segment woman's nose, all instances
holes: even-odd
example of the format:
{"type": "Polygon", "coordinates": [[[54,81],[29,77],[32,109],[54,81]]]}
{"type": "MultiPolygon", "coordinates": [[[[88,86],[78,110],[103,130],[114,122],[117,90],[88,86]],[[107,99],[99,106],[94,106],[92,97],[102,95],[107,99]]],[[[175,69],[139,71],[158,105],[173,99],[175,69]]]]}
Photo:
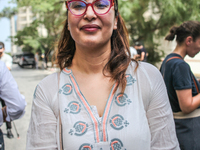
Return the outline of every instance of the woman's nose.
{"type": "Polygon", "coordinates": [[[84,18],[88,18],[86,19],[91,20],[94,18],[96,18],[96,15],[94,11],[93,10],[91,5],[90,4],[87,8],[87,9],[85,13],[84,18]]]}

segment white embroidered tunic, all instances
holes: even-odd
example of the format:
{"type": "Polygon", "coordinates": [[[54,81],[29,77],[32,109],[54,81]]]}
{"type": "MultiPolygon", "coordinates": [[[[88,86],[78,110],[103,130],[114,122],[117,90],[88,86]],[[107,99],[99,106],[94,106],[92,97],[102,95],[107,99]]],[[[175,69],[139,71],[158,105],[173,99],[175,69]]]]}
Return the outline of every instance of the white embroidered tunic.
{"type": "Polygon", "coordinates": [[[117,83],[115,83],[111,91],[102,117],[99,117],[97,110],[95,106],[90,106],[84,96],[81,92],[72,71],[66,68],[61,72],[60,77],[59,88],[58,85],[57,74],[51,75],[41,81],[36,90],[34,97],[31,120],[27,136],[27,150],[42,149],[59,149],[59,128],[58,124],[59,120],[59,109],[61,114],[63,147],[66,150],[138,150],[179,150],[178,143],[175,133],[175,129],[171,109],[162,77],[157,69],[148,63],[140,63],[136,72],[134,72],[135,67],[135,63],[131,63],[126,71],[127,85],[123,94],[119,88],[115,93],[113,91],[117,83]]]}

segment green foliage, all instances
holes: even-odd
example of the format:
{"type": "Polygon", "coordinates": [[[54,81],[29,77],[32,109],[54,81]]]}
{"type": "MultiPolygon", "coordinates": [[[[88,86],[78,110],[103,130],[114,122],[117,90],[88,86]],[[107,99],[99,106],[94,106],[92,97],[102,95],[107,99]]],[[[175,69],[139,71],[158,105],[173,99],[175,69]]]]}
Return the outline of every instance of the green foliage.
{"type": "Polygon", "coordinates": [[[0,19],[4,17],[9,18],[11,18],[11,16],[16,14],[17,13],[17,9],[15,8],[5,7],[0,13],[0,19]]]}
{"type": "Polygon", "coordinates": [[[200,20],[200,1],[196,0],[184,1],[186,0],[125,0],[127,1],[118,0],[119,4],[119,9],[120,13],[124,19],[128,28],[130,35],[130,42],[131,46],[135,41],[141,41],[145,46],[149,54],[148,59],[149,63],[155,64],[160,61],[161,57],[164,55],[164,51],[158,49],[159,44],[157,43],[158,39],[166,35],[169,30],[171,26],[180,24],[185,21],[190,20],[200,20]]]}
{"type": "MultiPolygon", "coordinates": [[[[164,51],[159,48],[158,39],[166,35],[169,30],[171,26],[180,24],[185,21],[190,20],[200,20],[200,0],[188,0],[190,1],[182,0],[118,0],[120,14],[121,14],[125,21],[130,35],[130,42],[131,46],[135,41],[141,41],[145,46],[149,54],[148,59],[149,63],[155,64],[160,61],[161,57],[164,56],[164,51]]],[[[65,10],[67,9],[62,10],[64,2],[60,0],[11,0],[18,4],[18,8],[25,6],[31,6],[33,12],[36,17],[35,21],[28,27],[24,28],[24,30],[18,32],[15,39],[17,39],[16,44],[17,44],[23,47],[23,50],[35,51],[46,52],[50,50],[54,50],[54,43],[58,38],[62,28],[62,22],[66,19],[65,10]],[[46,28],[48,35],[44,37],[39,34],[37,28],[43,26],[46,28]]],[[[7,8],[4,13],[0,13],[0,17],[3,15],[9,17],[12,12],[7,8]]]]}
{"type": "Polygon", "coordinates": [[[18,4],[18,8],[29,6],[31,6],[35,19],[30,26],[26,27],[21,31],[18,31],[16,36],[14,37],[16,45],[21,46],[23,51],[30,51],[35,53],[37,51],[41,53],[47,53],[55,49],[54,44],[58,38],[60,33],[62,29],[62,22],[64,21],[65,17],[65,10],[62,9],[64,3],[59,1],[60,0],[28,0],[30,1],[24,0],[16,0],[12,2],[16,2],[18,4]],[[40,28],[43,27],[46,29],[47,35],[43,35],[38,29],[40,28]]]}

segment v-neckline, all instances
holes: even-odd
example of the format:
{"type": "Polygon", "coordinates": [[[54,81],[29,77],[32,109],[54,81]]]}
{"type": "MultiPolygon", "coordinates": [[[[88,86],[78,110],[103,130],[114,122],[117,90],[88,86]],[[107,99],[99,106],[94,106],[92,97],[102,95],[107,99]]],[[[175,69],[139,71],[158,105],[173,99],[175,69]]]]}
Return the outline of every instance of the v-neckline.
{"type": "MultiPolygon", "coordinates": [[[[114,95],[115,95],[114,90],[116,88],[117,84],[116,81],[113,85],[108,98],[106,102],[106,106],[105,106],[103,114],[101,118],[101,124],[98,119],[92,110],[91,106],[87,100],[84,96],[80,89],[78,84],[75,78],[71,69],[68,69],[67,67],[62,71],[66,74],[69,75],[70,79],[75,91],[78,98],[81,102],[85,108],[94,124],[95,128],[96,135],[96,139],[97,143],[100,142],[99,129],[100,128],[102,127],[103,133],[103,139],[100,140],[105,142],[108,141],[107,133],[106,128],[108,118],[112,104],[114,95]]],[[[99,114],[98,112],[98,115],[100,118],[99,114]]]]}

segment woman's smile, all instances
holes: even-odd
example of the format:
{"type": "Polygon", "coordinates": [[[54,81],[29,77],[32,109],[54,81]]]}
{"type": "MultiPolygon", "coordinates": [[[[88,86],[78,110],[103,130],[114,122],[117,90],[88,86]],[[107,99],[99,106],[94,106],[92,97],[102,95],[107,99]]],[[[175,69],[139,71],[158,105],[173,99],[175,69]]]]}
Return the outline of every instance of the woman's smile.
{"type": "Polygon", "coordinates": [[[95,32],[99,30],[100,29],[101,29],[98,25],[94,24],[86,24],[88,25],[84,25],[79,29],[87,32],[95,32]]]}

